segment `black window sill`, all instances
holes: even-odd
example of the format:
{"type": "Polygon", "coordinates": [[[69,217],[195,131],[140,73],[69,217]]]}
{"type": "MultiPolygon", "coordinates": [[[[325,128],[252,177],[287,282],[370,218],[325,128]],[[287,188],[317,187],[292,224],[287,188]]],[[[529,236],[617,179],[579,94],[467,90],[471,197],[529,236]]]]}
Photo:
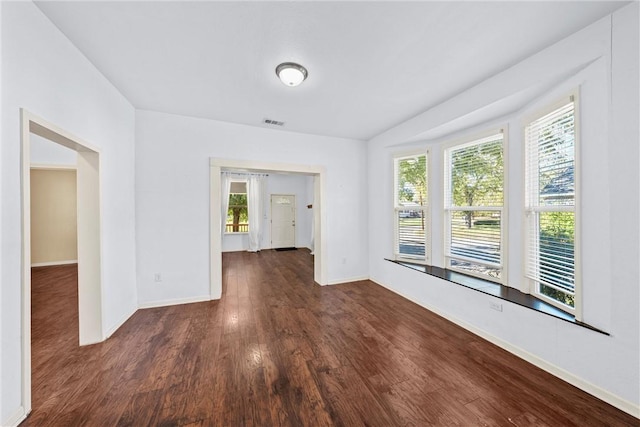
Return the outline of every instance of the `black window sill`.
{"type": "Polygon", "coordinates": [[[389,259],[384,259],[401,266],[406,267],[445,280],[449,282],[469,288],[536,311],[594,331],[609,336],[610,334],[585,323],[577,321],[574,316],[561,310],[554,306],[534,297],[530,294],[526,294],[516,289],[486,280],[438,267],[408,262],[389,259]]]}

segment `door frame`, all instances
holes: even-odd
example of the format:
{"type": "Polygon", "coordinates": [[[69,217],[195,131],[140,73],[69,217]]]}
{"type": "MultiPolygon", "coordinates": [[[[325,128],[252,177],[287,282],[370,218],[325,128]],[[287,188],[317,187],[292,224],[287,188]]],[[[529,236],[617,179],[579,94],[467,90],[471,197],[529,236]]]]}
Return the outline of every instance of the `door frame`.
{"type": "Polygon", "coordinates": [[[293,228],[294,230],[293,247],[296,247],[296,242],[297,230],[296,226],[297,214],[297,199],[295,194],[278,194],[274,193],[269,195],[270,207],[270,223],[271,245],[273,249],[273,202],[272,200],[274,196],[287,197],[294,197],[294,224],[293,228]]]}
{"type": "Polygon", "coordinates": [[[241,170],[251,172],[270,173],[291,173],[312,176],[314,177],[314,200],[313,204],[314,226],[314,281],[323,286],[328,284],[327,277],[328,268],[327,261],[326,228],[325,190],[326,186],[326,171],[323,166],[319,166],[232,159],[210,158],[210,300],[220,299],[222,292],[222,241],[221,226],[222,222],[221,207],[221,171],[226,170],[241,170]]]}
{"type": "Polygon", "coordinates": [[[31,216],[30,207],[31,187],[30,172],[31,168],[30,147],[30,133],[34,134],[76,151],[78,155],[76,164],[77,178],[78,288],[79,332],[79,345],[87,345],[104,341],[102,308],[103,294],[101,276],[100,165],[100,155],[98,150],[80,138],[37,116],[24,109],[21,109],[21,224],[21,240],[22,336],[21,344],[22,362],[22,404],[25,414],[31,413],[31,393],[31,216]]]}

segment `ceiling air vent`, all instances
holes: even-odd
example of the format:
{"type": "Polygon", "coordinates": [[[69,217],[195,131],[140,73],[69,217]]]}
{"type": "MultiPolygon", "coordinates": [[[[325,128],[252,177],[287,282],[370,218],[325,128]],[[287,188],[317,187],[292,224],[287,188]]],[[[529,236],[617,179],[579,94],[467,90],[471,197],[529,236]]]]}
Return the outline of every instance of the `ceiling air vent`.
{"type": "Polygon", "coordinates": [[[270,119],[264,119],[263,122],[264,123],[269,125],[280,126],[284,126],[284,122],[270,119]]]}

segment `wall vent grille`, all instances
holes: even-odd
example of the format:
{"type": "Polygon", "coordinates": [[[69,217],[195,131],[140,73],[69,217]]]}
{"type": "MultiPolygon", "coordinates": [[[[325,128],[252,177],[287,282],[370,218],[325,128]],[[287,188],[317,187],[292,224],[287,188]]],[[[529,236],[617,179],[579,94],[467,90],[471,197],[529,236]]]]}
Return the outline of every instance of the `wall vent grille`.
{"type": "Polygon", "coordinates": [[[263,121],[263,123],[270,125],[279,126],[284,126],[285,123],[281,121],[274,120],[265,118],[263,121]]]}

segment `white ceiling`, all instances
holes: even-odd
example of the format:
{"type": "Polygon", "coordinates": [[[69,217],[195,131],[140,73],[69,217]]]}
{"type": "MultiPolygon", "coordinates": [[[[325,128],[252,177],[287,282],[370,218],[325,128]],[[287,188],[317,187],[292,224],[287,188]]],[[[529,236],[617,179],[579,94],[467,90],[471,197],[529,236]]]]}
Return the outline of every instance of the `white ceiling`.
{"type": "Polygon", "coordinates": [[[72,1],[68,2],[37,2],[38,6],[124,95],[136,108],[266,127],[262,122],[265,118],[286,122],[283,130],[366,140],[457,94],[599,19],[626,3],[609,1],[529,2],[335,2],[93,2],[72,1]],[[299,62],[309,69],[308,80],[296,88],[286,87],[276,79],[275,66],[284,61],[299,62]]]}

